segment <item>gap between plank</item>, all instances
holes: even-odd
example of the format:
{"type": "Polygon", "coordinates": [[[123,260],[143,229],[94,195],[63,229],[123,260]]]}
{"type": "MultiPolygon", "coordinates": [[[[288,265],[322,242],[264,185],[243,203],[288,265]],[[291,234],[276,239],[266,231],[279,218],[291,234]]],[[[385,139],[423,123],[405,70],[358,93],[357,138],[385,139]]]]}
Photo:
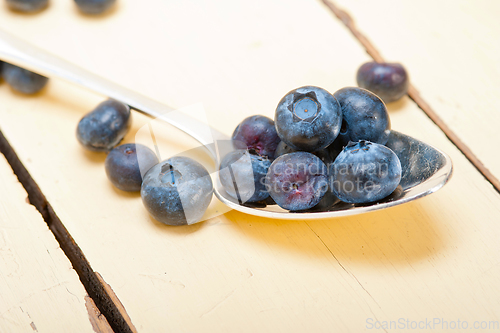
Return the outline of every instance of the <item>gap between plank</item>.
{"type": "MultiPolygon", "coordinates": [[[[493,185],[496,190],[500,193],[500,181],[489,170],[473,152],[437,114],[425,100],[420,95],[419,91],[410,83],[408,90],[408,95],[417,105],[444,133],[447,137],[465,156],[487,180],[493,185]]],[[[365,49],[368,55],[372,57],[375,62],[385,62],[384,59],[375,47],[365,35],[357,28],[353,19],[348,13],[329,0],[321,0],[333,13],[350,31],[354,36],[362,45],[365,49]]]]}
{"type": "Polygon", "coordinates": [[[73,267],[77,273],[81,282],[99,310],[106,318],[113,331],[117,333],[135,333],[136,331],[124,309],[119,302],[119,306],[114,302],[116,298],[101,279],[97,272],[94,272],[88,261],[81,250],[54,211],[52,207],[36,183],[20,160],[12,147],[0,129],[0,151],[6,158],[16,175],[28,194],[29,203],[33,205],[40,213],[57,240],[61,248],[70,261],[73,267]]]}

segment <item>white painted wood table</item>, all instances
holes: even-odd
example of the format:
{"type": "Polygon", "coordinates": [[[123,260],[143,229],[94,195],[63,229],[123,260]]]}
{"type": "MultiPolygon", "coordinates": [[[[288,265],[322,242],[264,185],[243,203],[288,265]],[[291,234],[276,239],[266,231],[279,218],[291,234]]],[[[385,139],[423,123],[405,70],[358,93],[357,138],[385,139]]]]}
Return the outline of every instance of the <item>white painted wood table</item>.
{"type": "MultiPolygon", "coordinates": [[[[454,161],[454,176],[444,188],[429,197],[394,208],[353,217],[308,221],[278,221],[259,218],[232,211],[193,226],[167,227],[153,220],[143,208],[139,195],[117,191],[107,180],[103,165],[105,155],[83,151],[74,135],[79,119],[105,98],[53,78],[43,92],[29,98],[13,92],[5,83],[0,83],[0,128],[7,141],[2,148],[42,215],[26,203],[24,193],[4,159],[0,159],[0,332],[85,332],[90,331],[169,332],[319,332],[408,331],[421,324],[420,331],[451,332],[459,325],[472,331],[491,332],[500,331],[500,195],[492,184],[500,174],[496,148],[499,71],[497,3],[493,1],[445,1],[431,2],[347,0],[328,2],[311,0],[199,1],[150,0],[146,2],[119,0],[118,7],[105,16],[94,18],[79,14],[71,1],[53,1],[48,9],[36,15],[17,15],[1,7],[0,28],[109,79],[177,108],[203,103],[211,124],[228,135],[243,118],[257,113],[272,117],[278,101],[288,90],[305,85],[318,85],[332,92],[345,86],[354,86],[356,69],[377,49],[387,60],[404,62],[421,97],[418,104],[408,97],[388,105],[393,128],[429,143],[448,153],[454,161]],[[422,103],[443,121],[447,135],[421,110],[422,103]],[[481,171],[490,168],[489,182],[460,150],[470,149],[481,171]],[[447,136],[459,139],[458,148],[447,136]],[[350,12],[351,22],[340,9],[350,12]],[[104,316],[93,306],[92,297],[104,316]]],[[[163,148],[172,155],[197,146],[194,141],[174,128],[163,134],[163,148]]],[[[123,142],[134,142],[136,132],[150,120],[134,113],[132,129],[123,142]]]]}

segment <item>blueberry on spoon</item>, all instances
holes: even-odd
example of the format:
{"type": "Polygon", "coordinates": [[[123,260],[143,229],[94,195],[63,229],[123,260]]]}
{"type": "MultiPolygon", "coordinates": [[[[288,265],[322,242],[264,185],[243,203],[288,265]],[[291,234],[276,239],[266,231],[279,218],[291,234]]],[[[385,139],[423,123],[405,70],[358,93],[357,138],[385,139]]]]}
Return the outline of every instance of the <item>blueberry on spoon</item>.
{"type": "Polygon", "coordinates": [[[367,90],[355,87],[347,87],[337,91],[334,95],[340,104],[342,112],[342,126],[339,137],[345,146],[350,142],[356,142],[363,140],[384,144],[387,142],[390,132],[390,119],[385,105],[379,97],[367,90]]]}
{"type": "Polygon", "coordinates": [[[306,86],[291,91],[282,98],[277,107],[275,114],[275,123],[277,132],[281,140],[295,150],[312,152],[323,149],[332,143],[338,135],[341,127],[342,115],[340,106],[336,98],[327,91],[321,88],[312,86],[306,86]]]}
{"type": "Polygon", "coordinates": [[[270,158],[274,158],[274,154],[277,146],[280,141],[276,131],[275,125],[273,120],[264,116],[256,115],[244,119],[236,128],[233,133],[232,138],[235,147],[239,149],[246,149],[258,155],[266,156],[270,158]]]}

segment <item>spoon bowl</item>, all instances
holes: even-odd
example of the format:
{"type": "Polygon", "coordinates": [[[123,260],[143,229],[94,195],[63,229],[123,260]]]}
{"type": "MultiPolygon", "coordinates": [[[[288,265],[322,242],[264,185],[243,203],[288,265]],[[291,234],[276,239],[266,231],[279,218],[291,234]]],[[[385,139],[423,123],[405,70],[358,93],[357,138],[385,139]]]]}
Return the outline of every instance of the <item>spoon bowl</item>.
{"type": "Polygon", "coordinates": [[[215,193],[218,199],[231,208],[249,214],[269,218],[290,220],[294,219],[301,220],[338,217],[359,214],[378,210],[406,203],[428,195],[440,189],[450,179],[452,172],[452,163],[450,157],[441,151],[423,142],[396,131],[392,131],[386,145],[394,151],[400,160],[402,168],[402,178],[399,186],[391,195],[378,202],[366,204],[349,204],[333,199],[331,204],[327,206],[300,212],[291,212],[281,208],[277,205],[255,204],[239,204],[237,200],[227,194],[219,181],[215,178],[215,193]]]}

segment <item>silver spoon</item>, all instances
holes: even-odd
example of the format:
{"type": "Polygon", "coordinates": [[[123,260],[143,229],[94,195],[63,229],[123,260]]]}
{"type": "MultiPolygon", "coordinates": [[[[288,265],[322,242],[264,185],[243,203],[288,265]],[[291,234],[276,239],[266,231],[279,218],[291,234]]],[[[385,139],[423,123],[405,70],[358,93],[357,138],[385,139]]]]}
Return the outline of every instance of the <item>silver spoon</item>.
{"type": "MultiPolygon", "coordinates": [[[[387,145],[397,154],[401,161],[403,172],[400,185],[394,193],[383,201],[366,205],[353,205],[340,202],[336,202],[324,211],[290,212],[275,205],[241,205],[233,198],[226,193],[217,177],[213,177],[215,186],[214,193],[219,200],[230,208],[249,214],[268,218],[283,219],[311,219],[337,217],[358,214],[378,210],[412,201],[430,194],[443,187],[452,175],[452,162],[448,155],[437,149],[425,143],[403,134],[392,131],[387,145]]],[[[165,105],[93,74],[5,32],[0,29],[0,59],[49,77],[56,77],[89,89],[93,91],[128,104],[131,108],[156,119],[160,119],[169,123],[192,137],[208,149],[212,156],[216,158],[217,152],[214,142],[218,140],[229,140],[228,136],[210,127],[211,135],[206,131],[207,125],[195,119],[180,113],[169,113],[173,108],[165,105]]]]}

